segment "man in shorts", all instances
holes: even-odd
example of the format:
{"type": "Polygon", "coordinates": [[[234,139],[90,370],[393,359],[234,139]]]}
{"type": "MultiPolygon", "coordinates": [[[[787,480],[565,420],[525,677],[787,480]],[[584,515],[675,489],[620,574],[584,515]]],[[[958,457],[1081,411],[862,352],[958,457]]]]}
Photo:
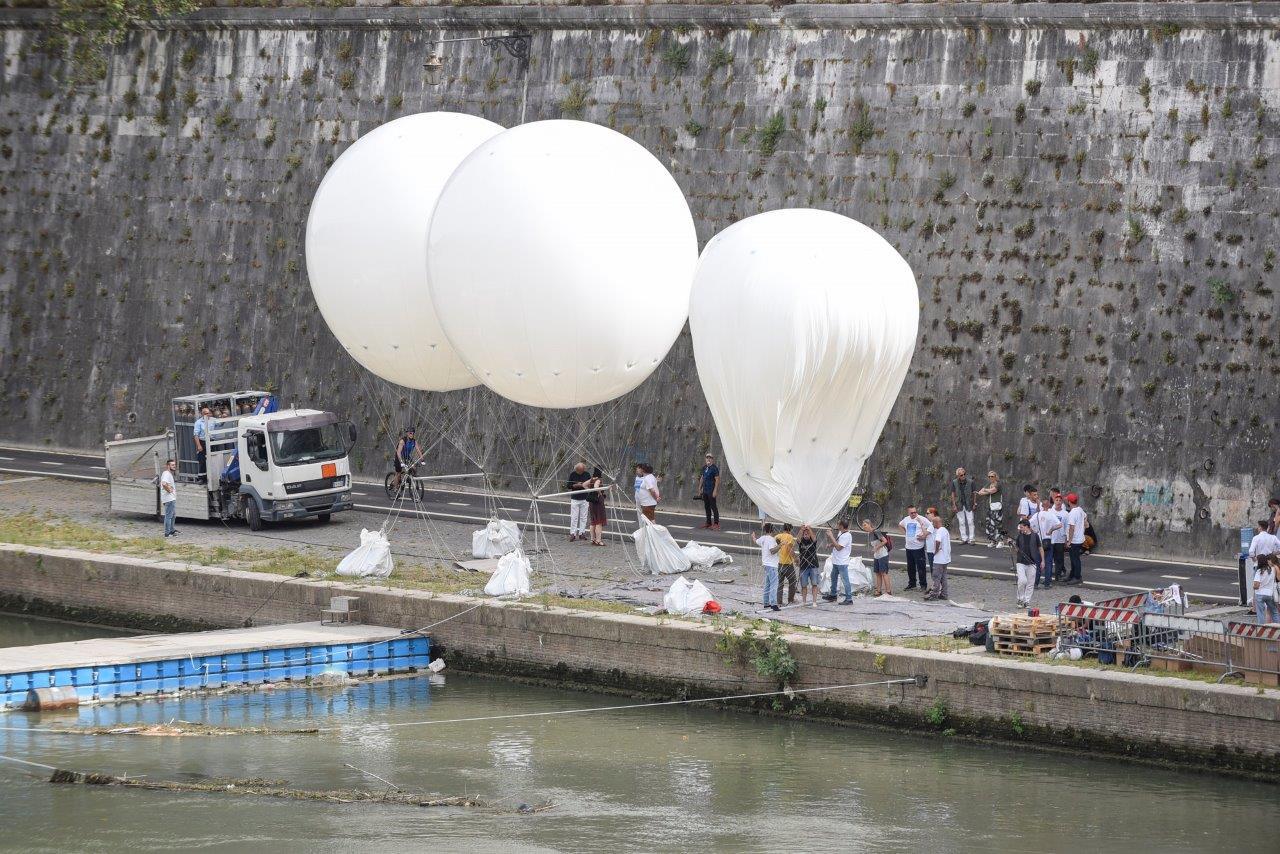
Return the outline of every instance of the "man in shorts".
{"type": "Polygon", "coordinates": [[[799,584],[802,604],[807,604],[811,607],[817,607],[820,594],[820,566],[817,554],[817,539],[812,529],[808,524],[801,527],[801,535],[796,544],[797,552],[797,565],[800,571],[799,584]]]}
{"type": "Polygon", "coordinates": [[[864,520],[861,524],[861,528],[869,537],[869,547],[873,562],[874,584],[874,596],[892,595],[891,582],[889,571],[889,554],[891,546],[891,540],[884,532],[873,527],[869,521],[864,520]]]}

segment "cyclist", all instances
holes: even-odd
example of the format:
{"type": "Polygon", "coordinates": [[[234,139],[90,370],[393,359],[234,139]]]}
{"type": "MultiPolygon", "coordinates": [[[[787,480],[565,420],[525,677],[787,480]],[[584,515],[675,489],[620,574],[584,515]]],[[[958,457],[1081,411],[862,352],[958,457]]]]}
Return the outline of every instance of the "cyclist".
{"type": "Polygon", "coordinates": [[[422,453],[417,447],[415,429],[410,425],[402,434],[397,443],[393,464],[395,469],[394,492],[398,493],[402,484],[405,473],[422,460],[422,453]]]}

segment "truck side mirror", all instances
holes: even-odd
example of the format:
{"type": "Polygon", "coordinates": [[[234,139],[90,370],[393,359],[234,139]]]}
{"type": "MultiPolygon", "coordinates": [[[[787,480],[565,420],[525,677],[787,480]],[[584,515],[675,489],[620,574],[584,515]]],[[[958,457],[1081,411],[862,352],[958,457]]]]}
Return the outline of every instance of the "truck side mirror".
{"type": "Polygon", "coordinates": [[[347,430],[348,444],[347,451],[349,452],[356,443],[357,439],[357,429],[354,423],[350,422],[346,422],[347,430]]]}

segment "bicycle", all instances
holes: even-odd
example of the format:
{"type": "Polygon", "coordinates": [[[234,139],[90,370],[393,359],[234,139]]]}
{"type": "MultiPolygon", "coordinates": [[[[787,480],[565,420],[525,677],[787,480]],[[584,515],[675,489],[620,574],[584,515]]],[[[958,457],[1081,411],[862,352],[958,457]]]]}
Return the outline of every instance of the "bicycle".
{"type": "Polygon", "coordinates": [[[410,491],[410,496],[419,501],[425,500],[425,486],[420,482],[414,481],[420,460],[406,467],[404,471],[394,470],[386,475],[384,479],[384,487],[387,497],[393,501],[400,501],[407,487],[410,491]]]}
{"type": "Polygon", "coordinates": [[[869,490],[865,487],[857,487],[852,492],[847,501],[847,507],[851,520],[851,527],[860,530],[863,522],[869,522],[873,529],[880,529],[884,522],[884,511],[882,506],[878,501],[868,497],[869,490]]]}

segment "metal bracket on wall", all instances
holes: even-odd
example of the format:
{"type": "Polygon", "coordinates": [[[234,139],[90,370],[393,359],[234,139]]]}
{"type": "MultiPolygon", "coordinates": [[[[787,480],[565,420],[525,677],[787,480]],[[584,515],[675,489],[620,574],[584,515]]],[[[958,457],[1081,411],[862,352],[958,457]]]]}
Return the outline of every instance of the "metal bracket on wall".
{"type": "Polygon", "coordinates": [[[528,68],[531,45],[531,33],[527,31],[517,30],[502,36],[483,37],[480,42],[486,47],[493,48],[501,47],[512,57],[518,60],[522,71],[528,68]]]}

